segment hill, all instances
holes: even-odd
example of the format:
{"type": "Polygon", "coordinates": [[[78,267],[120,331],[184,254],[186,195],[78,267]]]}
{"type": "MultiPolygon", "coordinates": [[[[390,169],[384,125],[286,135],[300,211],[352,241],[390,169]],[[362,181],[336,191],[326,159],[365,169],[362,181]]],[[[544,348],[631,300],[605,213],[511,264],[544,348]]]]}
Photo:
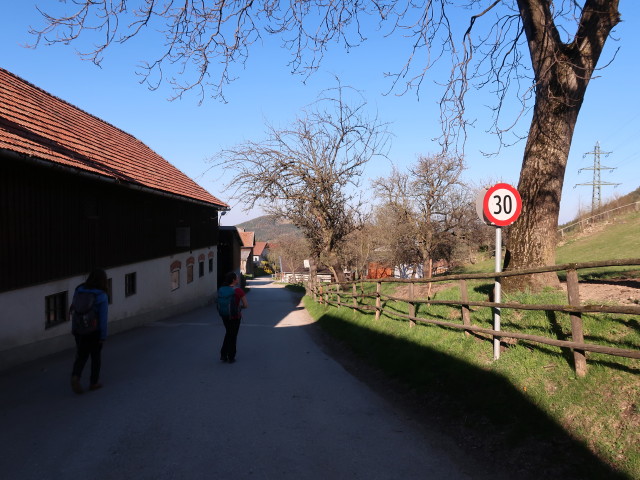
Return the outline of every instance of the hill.
{"type": "Polygon", "coordinates": [[[238,227],[243,228],[247,231],[255,231],[256,241],[261,241],[272,242],[276,240],[280,237],[287,234],[300,234],[301,236],[299,229],[289,222],[272,215],[266,215],[235,225],[238,227]]]}
{"type": "Polygon", "coordinates": [[[592,221],[598,222],[604,219],[608,219],[614,216],[625,213],[634,209],[633,203],[640,202],[640,187],[635,190],[625,195],[611,199],[605,202],[600,208],[595,211],[588,210],[579,212],[574,219],[565,224],[559,225],[560,232],[570,232],[573,228],[581,223],[592,221]]]}

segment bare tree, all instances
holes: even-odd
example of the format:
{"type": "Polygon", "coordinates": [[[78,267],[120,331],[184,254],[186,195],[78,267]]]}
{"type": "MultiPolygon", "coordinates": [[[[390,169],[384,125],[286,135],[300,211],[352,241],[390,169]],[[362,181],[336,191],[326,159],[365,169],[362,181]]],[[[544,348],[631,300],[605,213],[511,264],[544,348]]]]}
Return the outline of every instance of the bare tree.
{"type": "Polygon", "coordinates": [[[421,256],[416,241],[416,226],[412,211],[408,206],[388,201],[376,207],[374,229],[376,250],[374,259],[385,266],[405,268],[408,276],[415,276],[418,272],[418,266],[422,264],[421,256]]]}
{"type": "Polygon", "coordinates": [[[451,255],[449,248],[457,235],[461,237],[465,225],[470,221],[471,201],[469,191],[462,185],[460,177],[465,165],[462,158],[439,155],[419,156],[415,165],[410,166],[407,174],[394,169],[390,177],[375,179],[374,185],[378,198],[382,199],[382,204],[377,217],[380,228],[387,231],[386,235],[381,233],[381,239],[387,238],[387,248],[394,261],[413,262],[417,259],[422,263],[423,269],[427,273],[429,261],[437,253],[447,258],[451,255]]]}
{"type": "Polygon", "coordinates": [[[293,274],[293,282],[297,283],[297,275],[305,260],[309,258],[310,254],[310,250],[306,239],[296,234],[288,234],[277,238],[269,252],[269,259],[271,263],[275,265],[278,269],[282,268],[291,270],[293,274]]]}
{"type": "MultiPolygon", "coordinates": [[[[564,174],[576,122],[587,88],[611,31],[620,20],[619,0],[463,0],[454,3],[449,0],[384,0],[372,2],[323,2],[316,0],[276,2],[242,0],[186,2],[140,0],[136,9],[125,0],[73,0],[78,11],[58,16],[44,14],[45,27],[33,30],[38,43],[70,43],[87,31],[100,33],[103,39],[84,55],[98,64],[105,50],[116,42],[126,42],[147,28],[159,29],[165,37],[165,50],[155,59],[146,63],[143,75],[153,89],[163,80],[166,66],[178,66],[178,71],[168,77],[178,96],[188,90],[210,84],[214,96],[222,96],[223,86],[234,78],[229,67],[246,61],[251,46],[264,35],[277,34],[292,53],[291,71],[309,74],[317,69],[329,45],[340,42],[350,49],[365,41],[369,32],[407,37],[409,44],[405,60],[391,76],[393,86],[403,91],[413,89],[420,90],[426,75],[439,59],[448,56],[452,67],[440,101],[443,151],[463,145],[470,119],[465,102],[470,88],[489,89],[495,96],[492,132],[505,142],[504,136],[533,104],[533,114],[528,133],[518,188],[523,200],[522,218],[513,226],[510,248],[513,268],[555,263],[555,231],[557,224],[564,174]],[[466,31],[458,35],[449,14],[466,6],[469,16],[466,31]],[[519,99],[523,106],[515,118],[502,119],[503,106],[509,98],[519,99]]],[[[537,287],[558,282],[554,273],[505,279],[505,287],[537,287]]]]}
{"type": "Polygon", "coordinates": [[[313,260],[324,260],[338,280],[343,277],[338,252],[347,235],[359,226],[358,217],[361,207],[361,200],[358,188],[364,167],[372,158],[385,155],[388,141],[387,126],[376,118],[368,118],[365,110],[367,104],[355,90],[339,86],[325,92],[319,100],[309,108],[287,129],[268,128],[268,138],[263,141],[250,141],[219,153],[215,160],[221,168],[235,172],[229,184],[235,189],[235,196],[247,203],[249,209],[259,204],[269,213],[289,220],[300,229],[308,241],[313,260]],[[346,93],[356,94],[356,100],[349,102],[345,97],[346,93]]]}
{"type": "Polygon", "coordinates": [[[369,262],[373,259],[373,252],[375,245],[375,234],[370,223],[365,219],[364,223],[360,224],[346,236],[338,253],[339,260],[345,271],[349,272],[352,280],[363,278],[366,274],[369,262]]]}

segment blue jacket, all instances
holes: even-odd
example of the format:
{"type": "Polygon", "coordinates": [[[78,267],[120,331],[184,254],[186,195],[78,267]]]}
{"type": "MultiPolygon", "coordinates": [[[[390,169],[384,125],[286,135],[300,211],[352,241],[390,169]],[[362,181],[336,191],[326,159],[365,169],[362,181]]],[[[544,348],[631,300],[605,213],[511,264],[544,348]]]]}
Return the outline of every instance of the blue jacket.
{"type": "Polygon", "coordinates": [[[98,316],[99,325],[100,339],[104,341],[107,337],[108,329],[108,295],[102,290],[85,288],[83,284],[76,288],[76,291],[86,292],[90,292],[96,295],[94,306],[98,316]]]}

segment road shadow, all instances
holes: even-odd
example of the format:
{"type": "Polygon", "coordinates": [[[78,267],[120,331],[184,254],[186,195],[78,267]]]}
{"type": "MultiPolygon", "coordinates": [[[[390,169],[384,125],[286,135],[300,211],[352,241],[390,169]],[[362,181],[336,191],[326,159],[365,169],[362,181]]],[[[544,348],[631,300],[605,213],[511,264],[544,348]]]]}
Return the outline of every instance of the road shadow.
{"type": "Polygon", "coordinates": [[[325,350],[348,370],[389,400],[391,404],[406,411],[412,418],[426,429],[436,430],[475,461],[500,478],[537,479],[543,478],[575,480],[594,479],[629,479],[626,475],[615,470],[596,456],[581,442],[575,439],[503,377],[432,349],[347,322],[331,313],[325,313],[316,324],[307,327],[325,350]],[[491,398],[483,398],[477,392],[493,391],[491,398]],[[420,387],[409,387],[407,382],[409,378],[420,387]]]}

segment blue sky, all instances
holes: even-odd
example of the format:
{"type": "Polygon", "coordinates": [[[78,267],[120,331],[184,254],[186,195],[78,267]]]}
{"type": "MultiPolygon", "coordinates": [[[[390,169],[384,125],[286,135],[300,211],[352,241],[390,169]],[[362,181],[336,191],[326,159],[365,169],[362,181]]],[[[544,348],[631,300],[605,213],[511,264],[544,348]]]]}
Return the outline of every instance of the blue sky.
{"type": "MultiPolygon", "coordinates": [[[[236,224],[260,215],[260,211],[243,212],[242,204],[232,200],[224,185],[229,181],[206,161],[219,151],[246,140],[259,140],[265,138],[265,123],[281,126],[290,125],[302,108],[312,102],[321,90],[335,85],[334,76],[338,75],[343,83],[361,90],[369,103],[371,114],[377,113],[382,121],[389,122],[393,137],[389,161],[380,160],[367,165],[366,177],[373,178],[387,175],[391,170],[391,161],[401,169],[416,161],[417,155],[438,152],[438,145],[431,140],[439,133],[438,91],[432,82],[444,80],[437,75],[449,69],[445,63],[427,79],[419,99],[411,91],[403,96],[385,95],[391,85],[382,73],[397,70],[406,56],[400,44],[393,40],[372,37],[365,45],[347,52],[337,45],[328,54],[320,70],[306,81],[289,73],[287,51],[281,49],[277,40],[268,39],[252,48],[246,67],[235,69],[239,78],[225,89],[226,103],[207,98],[200,107],[194,95],[169,103],[170,89],[165,86],[154,92],[140,84],[135,72],[140,60],[149,59],[149,38],[108,50],[101,69],[79,58],[75,52],[80,45],[28,48],[21,47],[34,41],[28,33],[29,26],[41,26],[42,22],[34,5],[53,5],[43,0],[23,0],[6,4],[0,19],[0,66],[45,90],[133,135],[195,180],[214,195],[232,205],[232,211],[221,220],[223,224],[236,224]]],[[[640,184],[640,94],[636,86],[640,71],[637,52],[640,45],[640,2],[621,2],[622,22],[613,33],[618,42],[608,42],[600,63],[612,58],[615,49],[619,48],[615,61],[591,82],[577,125],[566,173],[560,216],[561,224],[572,219],[580,206],[590,208],[592,187],[573,185],[592,182],[592,171],[577,172],[593,165],[593,156],[582,157],[599,141],[602,151],[612,153],[602,159],[602,164],[616,169],[602,172],[602,181],[621,184],[617,187],[602,186],[603,199],[635,190],[640,184]]],[[[469,99],[468,111],[479,120],[469,136],[465,151],[467,167],[465,180],[476,183],[488,179],[505,181],[517,187],[524,142],[502,149],[499,155],[487,158],[480,151],[494,151],[497,147],[497,138],[485,132],[490,113],[486,107],[492,100],[486,92],[469,99]]],[[[529,123],[526,119],[519,127],[524,132],[529,123]]]]}

